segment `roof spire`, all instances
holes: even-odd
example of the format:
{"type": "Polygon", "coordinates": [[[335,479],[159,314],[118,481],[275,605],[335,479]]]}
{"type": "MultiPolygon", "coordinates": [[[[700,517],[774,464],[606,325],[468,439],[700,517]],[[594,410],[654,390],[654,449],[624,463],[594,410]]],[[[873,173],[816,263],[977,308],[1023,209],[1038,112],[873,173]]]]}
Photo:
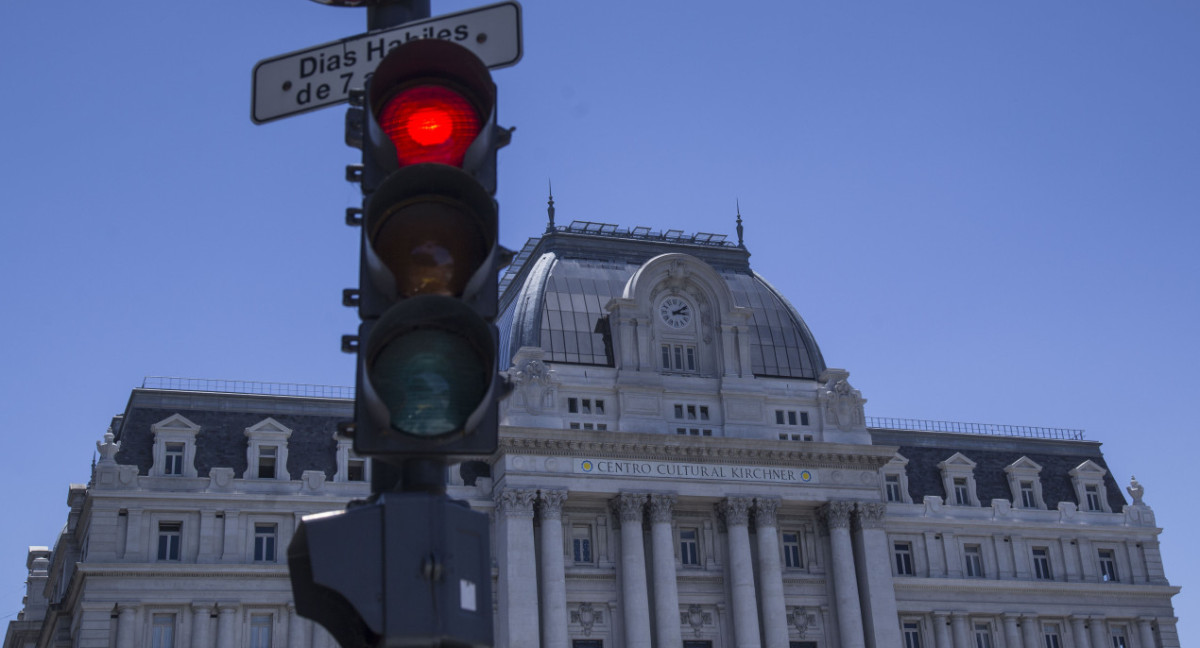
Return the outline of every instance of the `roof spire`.
{"type": "Polygon", "coordinates": [[[737,207],[737,222],[736,228],[738,239],[738,246],[744,248],[743,234],[744,230],[740,213],[740,200],[735,198],[735,203],[737,207]]]}
{"type": "Polygon", "coordinates": [[[547,213],[548,213],[548,223],[546,233],[552,233],[555,229],[555,224],[554,220],[555,216],[555,212],[554,201],[552,191],[552,183],[548,178],[548,183],[549,193],[547,213]]]}

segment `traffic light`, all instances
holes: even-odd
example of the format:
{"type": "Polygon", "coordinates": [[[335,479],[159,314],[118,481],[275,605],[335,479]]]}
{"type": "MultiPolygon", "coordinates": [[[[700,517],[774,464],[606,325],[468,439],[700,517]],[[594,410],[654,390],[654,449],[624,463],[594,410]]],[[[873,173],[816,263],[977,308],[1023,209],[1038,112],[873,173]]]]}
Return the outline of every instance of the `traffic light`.
{"type": "Polygon", "coordinates": [[[491,454],[497,445],[497,399],[505,394],[497,363],[497,274],[509,253],[498,245],[498,212],[493,196],[496,185],[496,150],[509,142],[509,131],[496,126],[496,87],[486,66],[472,52],[452,42],[431,39],[410,41],[388,52],[367,83],[362,128],[363,167],[359,176],[364,194],[360,287],[346,302],[357,306],[362,321],[357,338],[346,346],[358,352],[354,433],[355,452],[364,455],[438,456],[460,454],[491,454]]]}

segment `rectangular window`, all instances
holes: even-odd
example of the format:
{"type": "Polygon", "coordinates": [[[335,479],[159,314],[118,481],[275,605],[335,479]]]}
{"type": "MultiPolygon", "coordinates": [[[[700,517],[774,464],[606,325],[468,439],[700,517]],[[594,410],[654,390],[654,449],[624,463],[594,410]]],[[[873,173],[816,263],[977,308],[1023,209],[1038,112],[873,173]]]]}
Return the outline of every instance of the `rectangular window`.
{"type": "Polygon", "coordinates": [[[661,346],[662,354],[662,365],[664,370],[668,370],[671,368],[670,353],[670,346],[665,344],[661,346]]]}
{"type": "Polygon", "coordinates": [[[263,479],[272,479],[276,478],[276,469],[277,447],[273,446],[260,446],[258,458],[258,478],[263,479]]]}
{"type": "Polygon", "coordinates": [[[684,409],[682,404],[674,404],[674,419],[684,419],[684,409]]]}
{"type": "Polygon", "coordinates": [[[797,413],[794,411],[788,411],[788,425],[793,425],[791,426],[797,425],[797,413]]]}
{"type": "Polygon", "coordinates": [[[700,406],[699,409],[700,420],[706,421],[710,420],[709,412],[709,408],[706,406],[700,406]]]}
{"type": "Polygon", "coordinates": [[[1101,511],[1102,507],[1100,498],[1098,485],[1085,485],[1086,505],[1088,511],[1101,511]]]}
{"type": "Polygon", "coordinates": [[[974,626],[975,648],[992,648],[992,637],[990,624],[984,623],[976,623],[974,626]]]}
{"type": "Polygon", "coordinates": [[[1110,549],[1098,549],[1098,555],[1101,580],[1107,582],[1118,582],[1118,578],[1116,560],[1114,551],[1110,549]]]}
{"type": "Polygon", "coordinates": [[[591,414],[591,399],[582,399],[582,406],[581,413],[586,414],[591,414]]]}
{"type": "Polygon", "coordinates": [[[885,475],[885,483],[886,499],[890,502],[902,502],[899,475],[885,475]]]}
{"type": "Polygon", "coordinates": [[[1052,575],[1048,549],[1044,547],[1036,547],[1032,549],[1032,554],[1035,578],[1043,580],[1052,580],[1052,575]]]}
{"type": "Polygon", "coordinates": [[[1061,634],[1057,624],[1043,624],[1043,635],[1045,648],[1062,648],[1061,639],[1061,634]]]}
{"type": "Polygon", "coordinates": [[[953,485],[955,501],[956,505],[969,505],[970,502],[969,497],[967,483],[967,479],[962,477],[953,478],[953,485]]]}
{"type": "Polygon", "coordinates": [[[782,533],[784,560],[785,567],[792,568],[800,568],[803,566],[801,560],[800,533],[786,531],[782,533]]]}
{"type": "Polygon", "coordinates": [[[904,648],[922,648],[920,628],[920,624],[915,621],[904,621],[902,624],[904,639],[904,648]]]}
{"type": "Polygon", "coordinates": [[[175,614],[154,614],[152,618],[151,648],[174,648],[175,614]]]}
{"type": "Polygon", "coordinates": [[[678,370],[683,368],[682,352],[683,350],[682,346],[676,345],[673,348],[674,368],[678,370]]]}
{"type": "Polygon", "coordinates": [[[1111,628],[1110,634],[1112,646],[1114,648],[1128,648],[1129,646],[1126,636],[1125,628],[1120,626],[1111,628]]]}
{"type": "Polygon", "coordinates": [[[679,531],[681,564],[685,565],[696,566],[700,564],[698,556],[698,532],[696,528],[681,528],[679,531]]]}
{"type": "Polygon", "coordinates": [[[894,556],[897,575],[914,575],[912,557],[912,552],[911,543],[905,542],[896,542],[894,545],[894,556]]]}
{"type": "Polygon", "coordinates": [[[775,421],[777,425],[783,425],[784,423],[785,412],[782,410],[775,410],[775,421]]]}
{"type": "Polygon", "coordinates": [[[571,397],[567,399],[569,413],[578,413],[579,407],[578,398],[571,397]]]}
{"type": "Polygon", "coordinates": [[[597,399],[594,403],[595,407],[594,413],[597,415],[605,415],[605,405],[604,400],[597,399]]]}
{"type": "Polygon", "coordinates": [[[183,475],[183,461],[185,444],[181,443],[165,443],[165,456],[164,475],[183,475]]]}
{"type": "Polygon", "coordinates": [[[356,459],[349,459],[347,463],[347,477],[348,481],[357,482],[361,482],[366,480],[365,471],[365,459],[358,458],[356,459]]]}
{"type": "Polygon", "coordinates": [[[572,548],[573,560],[575,564],[593,564],[592,549],[592,535],[590,525],[573,525],[572,530],[572,548]]]}
{"type": "Polygon", "coordinates": [[[1037,508],[1033,482],[1029,481],[1020,481],[1021,502],[1021,506],[1025,508],[1037,508]]]}
{"type": "Polygon", "coordinates": [[[981,547],[980,545],[964,545],[964,552],[966,571],[967,577],[978,578],[983,578],[984,574],[981,547]]]}
{"type": "Polygon", "coordinates": [[[685,347],[686,353],[686,370],[691,371],[695,371],[696,367],[695,362],[695,348],[691,346],[685,347]]]}
{"type": "Polygon", "coordinates": [[[603,648],[603,641],[599,639],[572,639],[572,648],[603,648]]]}
{"type": "Polygon", "coordinates": [[[801,411],[800,414],[800,424],[803,426],[809,426],[809,415],[807,411],[801,411]]]}
{"type": "Polygon", "coordinates": [[[251,615],[250,634],[250,648],[272,648],[272,619],[271,615],[264,615],[257,614],[251,615]]]}
{"type": "Polygon", "coordinates": [[[696,406],[692,405],[687,405],[686,409],[687,415],[687,420],[697,420],[697,415],[696,406]]]}
{"type": "Polygon", "coordinates": [[[157,556],[159,561],[180,561],[181,523],[172,523],[159,523],[158,528],[158,547],[157,556]]]}
{"type": "Polygon", "coordinates": [[[274,524],[261,524],[255,524],[254,551],[254,561],[259,562],[274,562],[276,559],[276,537],[277,526],[274,524]]]}

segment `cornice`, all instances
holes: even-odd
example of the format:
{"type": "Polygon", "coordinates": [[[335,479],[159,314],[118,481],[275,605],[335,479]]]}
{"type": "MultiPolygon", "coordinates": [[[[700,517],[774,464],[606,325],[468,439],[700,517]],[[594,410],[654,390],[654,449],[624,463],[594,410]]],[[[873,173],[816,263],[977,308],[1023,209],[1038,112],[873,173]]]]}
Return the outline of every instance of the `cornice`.
{"type": "Polygon", "coordinates": [[[1110,583],[1053,582],[1022,580],[1009,580],[903,577],[895,577],[892,581],[898,596],[901,592],[922,593],[931,591],[942,592],[958,592],[978,595],[982,592],[1007,592],[1027,595],[1036,594],[1062,596],[1071,600],[1103,601],[1105,597],[1121,597],[1158,598],[1174,596],[1182,589],[1178,586],[1146,584],[1110,583]]]}
{"type": "Polygon", "coordinates": [[[689,437],[683,442],[672,435],[637,433],[582,433],[571,430],[553,430],[553,437],[544,429],[510,429],[500,436],[497,456],[512,454],[547,456],[578,456],[626,459],[680,461],[699,463],[719,463],[736,462],[751,465],[854,469],[876,471],[894,457],[894,449],[888,447],[805,442],[803,449],[788,447],[799,443],[792,441],[782,442],[758,439],[689,437]]]}
{"type": "Polygon", "coordinates": [[[186,578],[227,578],[240,579],[251,578],[260,579],[265,577],[285,579],[289,577],[286,563],[276,563],[267,565],[200,563],[78,563],[76,572],[82,577],[143,577],[186,578]]]}

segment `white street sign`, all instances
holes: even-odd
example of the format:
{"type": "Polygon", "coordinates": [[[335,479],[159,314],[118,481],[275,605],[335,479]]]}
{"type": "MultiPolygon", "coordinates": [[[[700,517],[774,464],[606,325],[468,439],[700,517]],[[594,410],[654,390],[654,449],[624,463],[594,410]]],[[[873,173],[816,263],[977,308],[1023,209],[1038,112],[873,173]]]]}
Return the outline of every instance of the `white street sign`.
{"type": "Polygon", "coordinates": [[[457,43],[471,50],[490,68],[512,66],[522,57],[521,6],[514,0],[472,9],[463,12],[430,18],[351,37],[260,61],[253,69],[252,104],[251,120],[258,124],[347,101],[351,90],[363,89],[366,80],[389,50],[407,41],[426,38],[437,38],[457,43]]]}

